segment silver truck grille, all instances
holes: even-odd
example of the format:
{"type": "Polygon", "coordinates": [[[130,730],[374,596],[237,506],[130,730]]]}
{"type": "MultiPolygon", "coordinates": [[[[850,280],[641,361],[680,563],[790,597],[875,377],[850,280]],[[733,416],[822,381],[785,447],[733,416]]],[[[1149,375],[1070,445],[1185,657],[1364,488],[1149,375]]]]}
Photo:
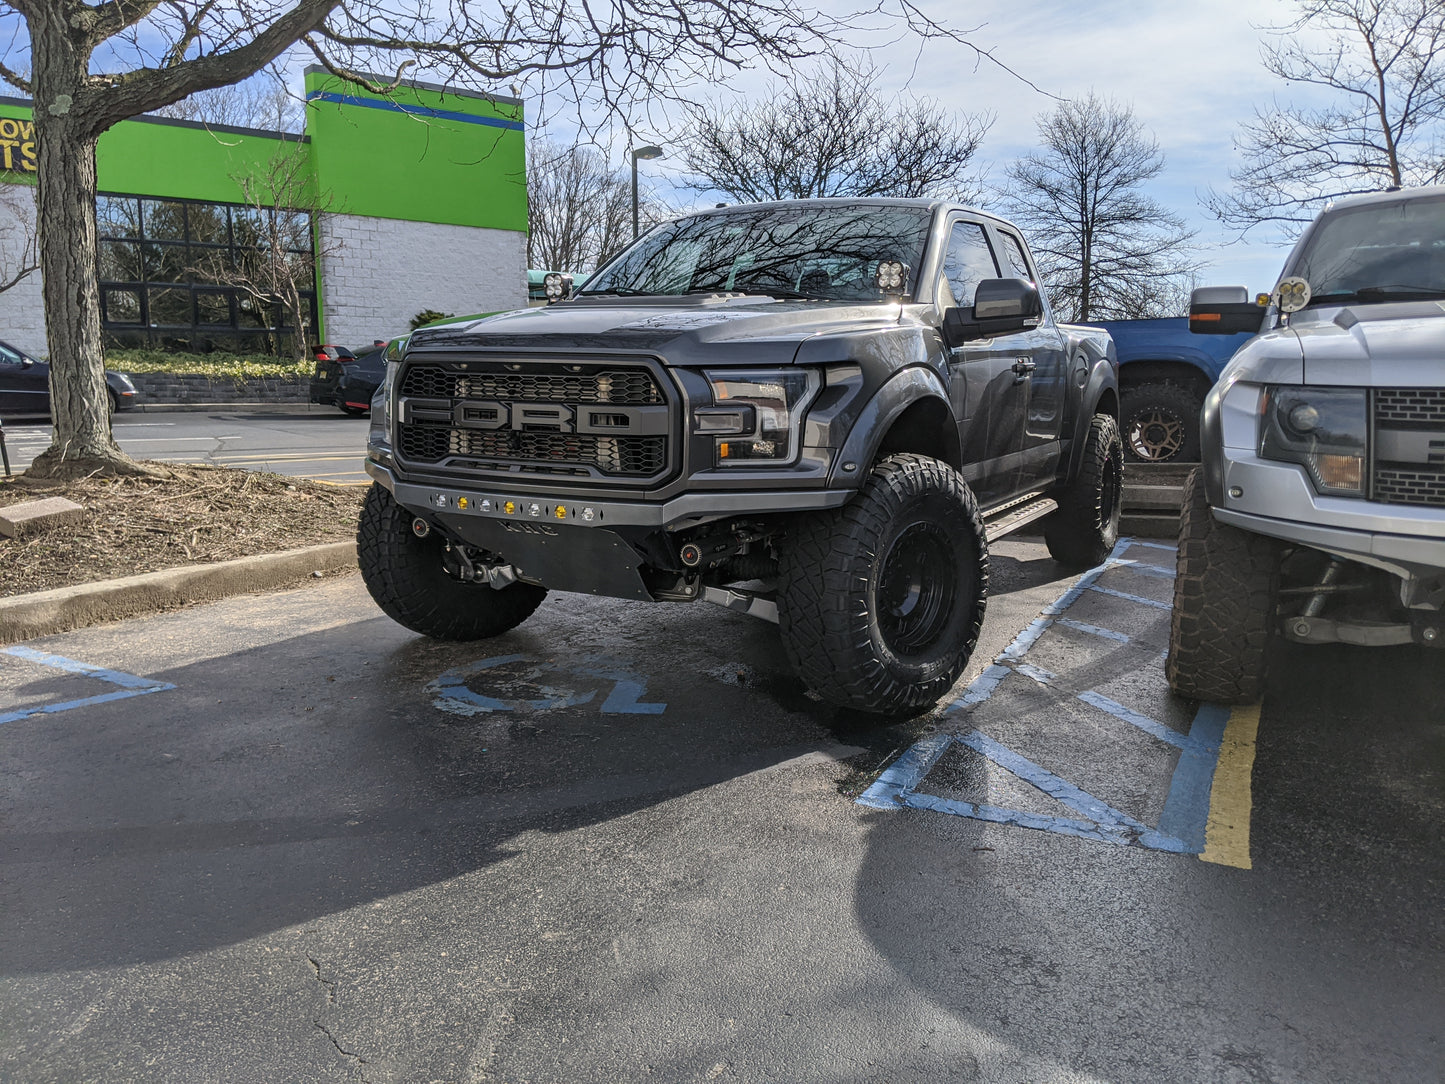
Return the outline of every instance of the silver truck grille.
{"type": "Polygon", "coordinates": [[[483,361],[427,362],[408,365],[399,380],[397,451],[405,462],[487,474],[557,476],[635,483],[656,481],[667,472],[672,456],[675,407],[661,378],[645,365],[483,361]]]}
{"type": "Polygon", "coordinates": [[[1371,498],[1377,502],[1445,507],[1445,390],[1430,388],[1376,389],[1373,395],[1374,430],[1371,498]]]}

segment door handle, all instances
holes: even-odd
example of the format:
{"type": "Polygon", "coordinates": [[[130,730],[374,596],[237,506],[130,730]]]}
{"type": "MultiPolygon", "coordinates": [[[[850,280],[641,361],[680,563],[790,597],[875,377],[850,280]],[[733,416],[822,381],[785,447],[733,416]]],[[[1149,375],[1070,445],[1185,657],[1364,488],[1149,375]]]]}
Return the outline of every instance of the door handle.
{"type": "Polygon", "coordinates": [[[1036,370],[1037,366],[1035,362],[1031,359],[1026,357],[1021,357],[1016,359],[1012,366],[1012,370],[1016,375],[1015,383],[1020,383],[1036,370]]]}

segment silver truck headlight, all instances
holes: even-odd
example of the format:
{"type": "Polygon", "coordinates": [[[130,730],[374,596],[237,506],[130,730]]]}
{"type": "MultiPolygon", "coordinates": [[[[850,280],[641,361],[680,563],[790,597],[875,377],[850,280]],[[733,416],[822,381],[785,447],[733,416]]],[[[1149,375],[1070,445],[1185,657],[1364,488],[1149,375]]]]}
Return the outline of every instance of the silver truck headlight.
{"type": "Polygon", "coordinates": [[[714,461],[717,467],[786,465],[795,460],[800,449],[800,431],[803,417],[821,384],[819,372],[804,367],[776,370],[729,370],[704,372],[711,389],[714,407],[696,412],[695,422],[698,431],[714,434],[714,461]]]}
{"type": "Polygon", "coordinates": [[[1365,493],[1365,464],[1368,436],[1367,393],[1362,389],[1323,388],[1296,386],[1273,386],[1266,389],[1261,405],[1260,457],[1299,464],[1307,469],[1317,491],[1323,494],[1362,497],[1365,493]]]}

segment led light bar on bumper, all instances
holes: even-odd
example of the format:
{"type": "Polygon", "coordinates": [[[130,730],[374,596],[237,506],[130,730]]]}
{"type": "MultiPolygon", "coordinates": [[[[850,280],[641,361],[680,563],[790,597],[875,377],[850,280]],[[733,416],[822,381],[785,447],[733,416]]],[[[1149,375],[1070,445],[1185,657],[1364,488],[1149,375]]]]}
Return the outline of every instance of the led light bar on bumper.
{"type": "Polygon", "coordinates": [[[714,461],[717,467],[748,466],[783,466],[793,463],[799,454],[801,423],[806,410],[817,394],[821,382],[817,370],[800,368],[777,370],[741,370],[705,371],[715,406],[694,411],[696,431],[714,435],[714,461]]]}
{"type": "Polygon", "coordinates": [[[1274,386],[1267,388],[1261,400],[1260,456],[1265,459],[1301,464],[1308,471],[1316,490],[1322,494],[1359,497],[1365,496],[1368,429],[1367,392],[1362,389],[1274,386]]]}

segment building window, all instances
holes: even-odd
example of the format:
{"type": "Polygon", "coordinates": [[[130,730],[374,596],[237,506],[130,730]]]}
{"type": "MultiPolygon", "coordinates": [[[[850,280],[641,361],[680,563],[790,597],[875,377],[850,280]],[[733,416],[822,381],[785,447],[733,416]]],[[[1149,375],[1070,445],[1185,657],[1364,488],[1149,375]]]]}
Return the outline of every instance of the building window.
{"type": "Polygon", "coordinates": [[[305,337],[312,339],[316,325],[315,257],[311,217],[305,212],[186,200],[165,200],[123,195],[102,195],[97,198],[98,268],[102,301],[102,326],[108,338],[121,345],[147,345],[204,352],[213,350],[281,354],[287,350],[295,321],[287,305],[285,283],[294,285],[300,298],[305,337]]]}

